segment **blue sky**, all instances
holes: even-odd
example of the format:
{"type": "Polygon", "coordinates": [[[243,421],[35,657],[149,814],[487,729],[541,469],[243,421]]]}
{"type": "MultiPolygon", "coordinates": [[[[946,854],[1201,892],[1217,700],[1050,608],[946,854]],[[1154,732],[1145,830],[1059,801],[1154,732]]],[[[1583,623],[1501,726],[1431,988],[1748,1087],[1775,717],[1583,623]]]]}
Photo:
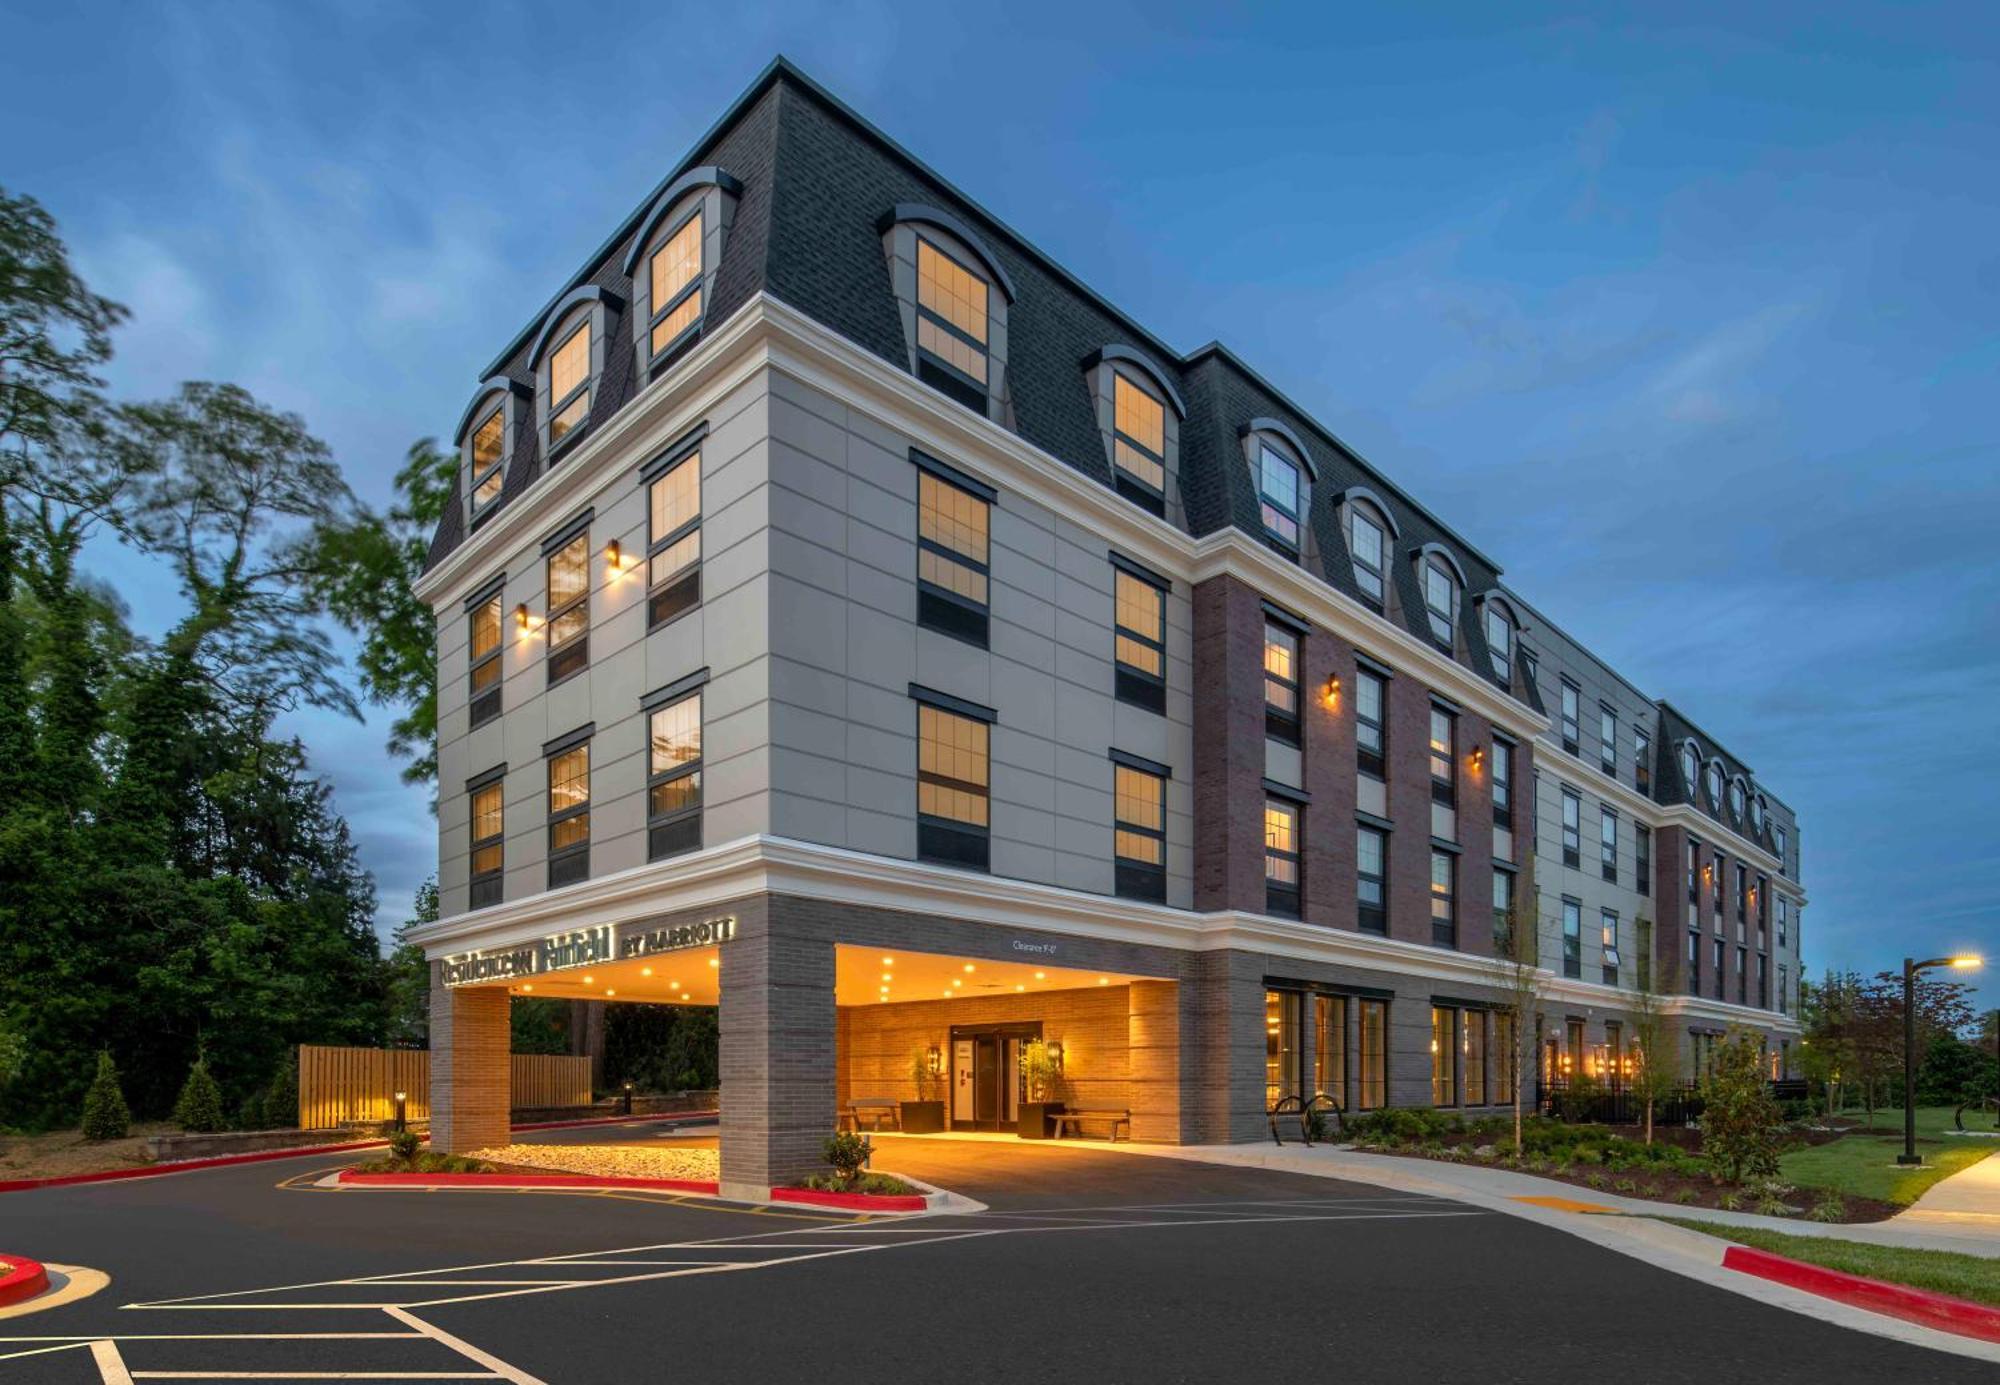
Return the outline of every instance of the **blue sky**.
{"type": "MultiPolygon", "coordinates": [[[[782,51],[1171,344],[1223,340],[1502,564],[1516,587],[1642,687],[1685,708],[1796,808],[1804,824],[1808,967],[1888,968],[1907,951],[2000,946],[1994,762],[2000,758],[2000,442],[2000,13],[1991,6],[1678,6],[1671,25],[1522,6],[1263,9],[1016,5],[956,15],[937,5],[125,5],[0,6],[0,181],[49,205],[94,284],[132,307],[112,379],[121,393],[163,393],[184,378],[231,379],[304,416],[333,445],[357,492],[378,503],[411,440],[450,431],[482,367],[777,51],[782,51]]],[[[295,718],[379,880],[387,927],[435,861],[426,793],[403,788],[382,746],[386,719],[295,718]]],[[[150,630],[177,608],[126,554],[92,554],[150,630]]]]}

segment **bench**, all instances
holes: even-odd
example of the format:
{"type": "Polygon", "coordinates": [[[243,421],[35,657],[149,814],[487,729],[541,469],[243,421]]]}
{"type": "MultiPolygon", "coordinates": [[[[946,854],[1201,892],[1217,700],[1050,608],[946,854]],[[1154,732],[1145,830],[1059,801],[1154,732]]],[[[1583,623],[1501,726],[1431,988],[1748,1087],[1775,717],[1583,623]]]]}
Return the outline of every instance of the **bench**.
{"type": "Polygon", "coordinates": [[[878,1098],[862,1098],[853,1101],[839,1112],[837,1128],[843,1129],[879,1131],[885,1128],[901,1131],[900,1103],[894,1099],[878,1098]]]}
{"type": "Polygon", "coordinates": [[[1119,1139],[1120,1126],[1124,1127],[1125,1139],[1130,1140],[1130,1110],[1096,1110],[1076,1110],[1048,1114],[1047,1118],[1054,1125],[1053,1138],[1063,1139],[1066,1127],[1081,1137],[1083,1122],[1103,1122],[1108,1125],[1110,1141],[1115,1142],[1119,1139]]]}

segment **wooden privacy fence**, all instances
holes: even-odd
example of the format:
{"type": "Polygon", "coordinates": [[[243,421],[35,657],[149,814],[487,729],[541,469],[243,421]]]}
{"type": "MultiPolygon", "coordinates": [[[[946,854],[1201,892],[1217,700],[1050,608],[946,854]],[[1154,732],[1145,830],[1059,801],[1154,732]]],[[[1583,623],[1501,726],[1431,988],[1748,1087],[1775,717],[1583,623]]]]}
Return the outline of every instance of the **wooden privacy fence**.
{"type": "MultiPolygon", "coordinates": [[[[425,1050],[300,1045],[298,1053],[299,1119],[300,1129],[324,1129],[352,1123],[375,1123],[393,1118],[395,1092],[406,1092],[406,1117],[411,1121],[429,1120],[429,1052],[425,1050]]],[[[588,1107],[591,1103],[590,1059],[586,1056],[512,1054],[510,1059],[512,1108],[588,1107]]]]}

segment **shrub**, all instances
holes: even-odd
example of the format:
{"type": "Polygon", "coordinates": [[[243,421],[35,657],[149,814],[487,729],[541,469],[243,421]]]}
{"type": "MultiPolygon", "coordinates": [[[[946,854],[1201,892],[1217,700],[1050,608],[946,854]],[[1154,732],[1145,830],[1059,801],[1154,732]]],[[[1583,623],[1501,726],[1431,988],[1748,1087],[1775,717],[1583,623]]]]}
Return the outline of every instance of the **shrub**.
{"type": "Polygon", "coordinates": [[[297,1126],[299,1110],[296,1056],[294,1052],[288,1052],[281,1062],[264,1097],[263,1118],[269,1128],[288,1128],[297,1126]]]}
{"type": "Polygon", "coordinates": [[[857,1133],[844,1131],[830,1136],[823,1145],[823,1157],[843,1183],[850,1184],[859,1176],[869,1157],[870,1152],[868,1142],[857,1133]]]}
{"type": "Polygon", "coordinates": [[[1629,1195],[1636,1194],[1638,1190],[1638,1185],[1635,1179],[1625,1177],[1617,1180],[1614,1186],[1617,1192],[1629,1195]]]}
{"type": "Polygon", "coordinates": [[[412,1160],[418,1152],[421,1138],[416,1131],[403,1130],[392,1133],[388,1138],[388,1145],[392,1155],[397,1159],[406,1162],[412,1160]]]}
{"type": "Polygon", "coordinates": [[[1716,1049],[1702,1091],[1705,1105],[1700,1121],[1704,1157],[1714,1179],[1731,1182],[1776,1175],[1783,1124],[1763,1074],[1762,1040],[1748,1030],[1733,1030],[1716,1049]]]}
{"type": "Polygon", "coordinates": [[[1721,1192],[1717,1200],[1717,1205],[1720,1210],[1729,1211],[1739,1211],[1742,1206],[1742,1196],[1736,1191],[1732,1189],[1721,1192]]]}
{"type": "Polygon", "coordinates": [[[1682,1187],[1675,1192],[1672,1200],[1679,1204],[1686,1205],[1697,1202],[1698,1194],[1694,1188],[1682,1187]]]}
{"type": "Polygon", "coordinates": [[[185,1131],[195,1133],[210,1133],[222,1130],[225,1126],[220,1089],[206,1067],[205,1057],[198,1056],[191,1067],[173,1110],[173,1121],[185,1131]]]}
{"type": "Polygon", "coordinates": [[[98,1141],[125,1138],[129,1133],[130,1113],[120,1087],[117,1069],[108,1050],[102,1050],[98,1057],[95,1075],[85,1095],[82,1116],[82,1133],[85,1139],[98,1141]]]}
{"type": "Polygon", "coordinates": [[[1767,1193],[1757,1201],[1755,1209],[1758,1214],[1775,1217],[1785,1217],[1794,1215],[1796,1210],[1774,1194],[1767,1193]]]}
{"type": "Polygon", "coordinates": [[[1594,1171],[1586,1176],[1584,1181],[1589,1187],[1599,1190],[1605,1189],[1609,1184],[1609,1180],[1605,1173],[1594,1171]]]}
{"type": "Polygon", "coordinates": [[[266,1128],[266,1105],[265,1094],[261,1092],[252,1092],[245,1100],[239,1109],[235,1127],[245,1130],[261,1130],[266,1128]]]}
{"type": "Polygon", "coordinates": [[[1836,1192],[1827,1190],[1813,1204],[1808,1213],[1809,1220],[1828,1223],[1842,1221],[1846,1214],[1844,1199],[1836,1192]]]}

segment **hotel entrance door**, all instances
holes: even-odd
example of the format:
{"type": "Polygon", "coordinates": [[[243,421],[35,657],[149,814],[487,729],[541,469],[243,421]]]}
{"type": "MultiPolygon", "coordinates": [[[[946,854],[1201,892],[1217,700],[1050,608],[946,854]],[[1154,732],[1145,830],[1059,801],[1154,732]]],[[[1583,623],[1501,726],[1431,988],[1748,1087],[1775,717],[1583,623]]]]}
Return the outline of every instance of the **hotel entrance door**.
{"type": "Polygon", "coordinates": [[[1020,1055],[1024,1043],[1041,1035],[1040,1023],[952,1028],[952,1091],[951,1124],[953,1129],[1000,1131],[1015,1129],[1021,1095],[1020,1055]]]}

